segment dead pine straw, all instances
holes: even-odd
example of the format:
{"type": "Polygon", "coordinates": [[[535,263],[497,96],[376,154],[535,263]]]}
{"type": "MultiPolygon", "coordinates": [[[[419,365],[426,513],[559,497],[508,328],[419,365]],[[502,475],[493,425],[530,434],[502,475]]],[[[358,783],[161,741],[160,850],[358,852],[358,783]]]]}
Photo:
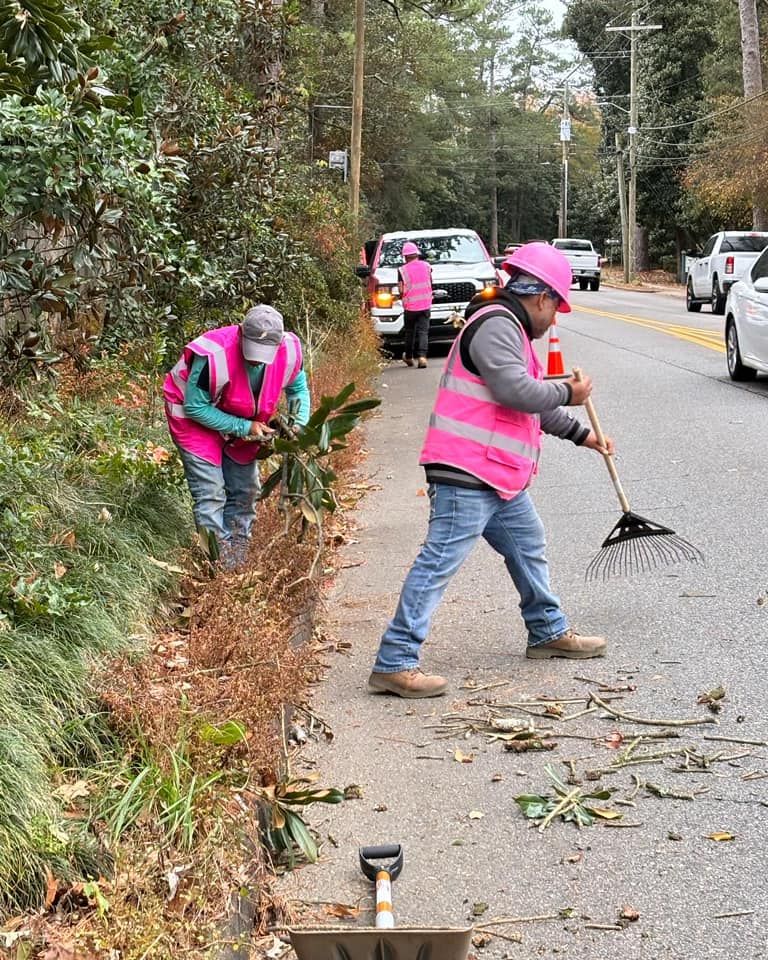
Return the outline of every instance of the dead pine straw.
{"type": "MultiPolygon", "coordinates": [[[[93,900],[80,894],[76,904],[43,921],[42,945],[61,945],[60,956],[102,957],[95,946],[107,943],[124,960],[166,960],[171,956],[216,957],[233,890],[258,890],[254,936],[264,932],[270,924],[290,922],[289,910],[270,899],[269,880],[274,870],[254,846],[260,832],[250,790],[274,782],[286,773],[285,708],[308,703],[308,687],[320,677],[329,646],[314,639],[313,622],[326,582],[339,564],[333,552],[347,540],[349,521],[344,514],[365,494],[366,484],[352,481],[364,455],[362,430],[350,436],[347,449],[334,455],[339,511],[324,518],[324,547],[315,576],[309,577],[317,552],[317,539],[310,529],[305,542],[297,543],[295,528],[286,533],[275,495],[259,506],[247,572],[208,577],[192,559],[179,564],[193,572],[183,581],[174,616],[159,625],[149,650],[141,657],[112,661],[100,680],[100,698],[127,750],[148,751],[161,762],[183,746],[185,759],[198,776],[222,773],[199,811],[192,849],[172,845],[152,820],[140,817],[117,844],[115,873],[98,884],[110,906],[100,917],[93,900]],[[215,746],[199,733],[204,724],[220,726],[234,720],[245,732],[242,742],[215,746]],[[175,894],[169,876],[182,865],[185,869],[175,894]]],[[[377,370],[378,355],[370,323],[361,316],[360,329],[325,339],[323,360],[315,365],[306,350],[314,408],[323,395],[336,394],[347,382],[356,381],[358,397],[369,394],[370,377],[377,370]]]]}

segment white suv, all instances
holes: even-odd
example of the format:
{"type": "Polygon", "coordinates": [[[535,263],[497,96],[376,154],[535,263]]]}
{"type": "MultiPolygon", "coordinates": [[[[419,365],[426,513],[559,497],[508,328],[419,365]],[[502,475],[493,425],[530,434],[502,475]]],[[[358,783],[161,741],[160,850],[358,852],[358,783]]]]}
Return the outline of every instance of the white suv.
{"type": "Polygon", "coordinates": [[[456,318],[462,316],[468,303],[476,293],[499,285],[499,277],[489,254],[477,233],[467,228],[384,233],[376,243],[365,244],[370,252],[367,264],[358,266],[355,272],[360,278],[367,278],[367,297],[374,328],[383,338],[385,344],[403,341],[403,309],[398,297],[398,270],[403,264],[402,247],[407,240],[419,246],[422,257],[432,266],[433,302],[431,310],[429,335],[430,343],[453,340],[459,328],[456,318]]]}

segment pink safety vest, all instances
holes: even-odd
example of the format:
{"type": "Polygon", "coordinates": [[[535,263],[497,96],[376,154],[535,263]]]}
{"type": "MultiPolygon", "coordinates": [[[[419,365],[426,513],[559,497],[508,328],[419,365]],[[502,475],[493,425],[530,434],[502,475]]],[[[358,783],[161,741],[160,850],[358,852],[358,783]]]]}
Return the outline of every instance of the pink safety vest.
{"type": "MultiPolygon", "coordinates": [[[[482,379],[469,371],[461,362],[460,343],[464,332],[480,318],[499,311],[498,305],[490,305],[477,312],[455,340],[446,362],[419,462],[423,464],[445,464],[472,474],[496,490],[503,499],[511,499],[529,486],[537,472],[541,440],[540,418],[538,414],[525,413],[502,405],[495,400],[482,379]]],[[[538,380],[543,379],[543,369],[527,335],[523,332],[528,374],[538,380]]],[[[518,322],[511,313],[505,312],[512,322],[518,322]]]]}
{"type": "Polygon", "coordinates": [[[224,448],[229,457],[239,463],[250,463],[256,458],[261,444],[239,438],[231,439],[187,417],[184,410],[186,387],[194,356],[204,356],[208,359],[209,389],[213,404],[224,412],[247,419],[268,422],[277,410],[282,390],[295,380],[302,366],[302,354],[300,342],[294,334],[286,332],[273,361],[265,367],[259,396],[255,402],[248,375],[248,366],[242,355],[239,324],[207,331],[187,345],[177,363],[165,378],[163,391],[169,429],[174,442],[183,449],[213,464],[221,465],[224,448]]]}
{"type": "Polygon", "coordinates": [[[401,299],[404,310],[413,311],[421,311],[430,309],[433,301],[431,278],[432,274],[430,265],[422,260],[416,259],[411,261],[407,261],[400,269],[402,280],[403,295],[401,299]]]}

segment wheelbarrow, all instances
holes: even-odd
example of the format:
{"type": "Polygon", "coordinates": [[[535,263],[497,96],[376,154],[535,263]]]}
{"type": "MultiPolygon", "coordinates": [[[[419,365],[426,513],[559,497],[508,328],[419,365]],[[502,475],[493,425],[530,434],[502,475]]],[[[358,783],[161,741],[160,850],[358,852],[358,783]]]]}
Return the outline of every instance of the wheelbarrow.
{"type": "Polygon", "coordinates": [[[403,866],[403,850],[400,844],[363,847],[359,849],[359,862],[364,876],[376,884],[376,919],[374,928],[327,927],[312,929],[290,929],[291,942],[299,960],[466,960],[470,945],[473,928],[395,927],[391,889],[403,866]]]}

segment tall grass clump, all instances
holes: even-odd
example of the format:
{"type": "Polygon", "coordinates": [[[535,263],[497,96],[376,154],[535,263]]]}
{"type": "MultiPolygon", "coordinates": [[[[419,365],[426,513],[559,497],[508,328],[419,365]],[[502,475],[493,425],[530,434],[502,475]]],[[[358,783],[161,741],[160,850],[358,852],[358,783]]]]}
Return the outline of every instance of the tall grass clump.
{"type": "Polygon", "coordinates": [[[170,586],[169,556],[189,538],[191,520],[178,463],[137,410],[123,410],[112,403],[71,400],[65,408],[53,397],[31,404],[22,422],[0,423],[0,914],[41,905],[51,877],[63,880],[104,870],[107,857],[78,815],[61,772],[97,763],[118,752],[91,681],[96,667],[109,656],[139,647],[161,594],[170,586]]]}

